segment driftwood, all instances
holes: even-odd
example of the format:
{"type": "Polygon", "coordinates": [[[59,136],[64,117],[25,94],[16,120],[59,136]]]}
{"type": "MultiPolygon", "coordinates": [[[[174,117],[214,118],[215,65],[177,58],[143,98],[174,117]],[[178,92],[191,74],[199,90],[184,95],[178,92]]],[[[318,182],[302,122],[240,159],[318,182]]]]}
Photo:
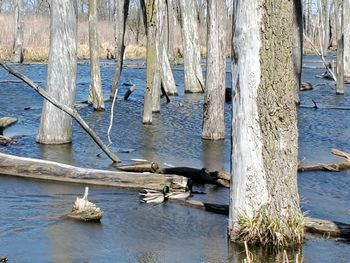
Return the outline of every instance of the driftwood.
{"type": "Polygon", "coordinates": [[[154,173],[158,171],[159,167],[159,166],[157,163],[153,162],[142,162],[144,163],[140,163],[129,165],[120,165],[114,166],[118,169],[123,171],[132,172],[147,172],[154,173]]]}
{"type": "Polygon", "coordinates": [[[124,100],[128,100],[129,96],[136,90],[136,86],[134,84],[131,86],[130,87],[126,92],[124,96],[124,100]]]}
{"type": "Polygon", "coordinates": [[[103,213],[100,208],[98,208],[95,204],[87,200],[88,192],[89,187],[85,187],[85,192],[83,197],[81,198],[77,197],[77,198],[72,208],[72,212],[68,214],[61,217],[63,219],[70,219],[82,221],[87,222],[99,222],[102,217],[103,213]]]}
{"type": "Polygon", "coordinates": [[[350,154],[337,149],[332,149],[331,151],[334,155],[346,158],[346,161],[339,163],[322,164],[310,165],[299,165],[298,170],[299,172],[310,171],[331,171],[336,172],[344,170],[350,169],[350,154]]]}
{"type": "Polygon", "coordinates": [[[5,175],[16,176],[24,178],[28,178],[51,181],[74,183],[79,183],[87,185],[97,185],[140,190],[145,188],[157,190],[162,190],[165,185],[169,186],[173,183],[180,185],[185,189],[187,185],[187,178],[175,175],[168,175],[153,173],[136,173],[102,170],[83,168],[73,166],[50,161],[29,158],[21,157],[0,153],[0,174],[5,175]]]}
{"type": "Polygon", "coordinates": [[[8,117],[4,117],[0,118],[0,135],[4,134],[3,133],[3,130],[8,127],[16,123],[17,121],[17,119],[16,118],[8,117]]]}
{"type": "MultiPolygon", "coordinates": [[[[343,223],[335,221],[323,220],[309,217],[305,217],[304,223],[304,227],[306,232],[311,233],[321,234],[327,237],[340,238],[350,239],[350,224],[343,223]]],[[[200,209],[211,212],[225,215],[229,215],[229,205],[223,204],[219,204],[207,203],[195,200],[175,200],[179,204],[200,209]]]]}
{"type": "Polygon", "coordinates": [[[27,77],[26,76],[10,67],[6,64],[0,61],[0,66],[2,67],[14,76],[20,79],[24,82],[41,96],[59,109],[63,111],[69,115],[78,122],[78,123],[91,137],[96,143],[106,154],[113,162],[120,162],[120,159],[110,150],[108,146],[106,146],[98,136],[89,126],[78,113],[77,111],[61,103],[49,94],[42,88],[27,77]]]}

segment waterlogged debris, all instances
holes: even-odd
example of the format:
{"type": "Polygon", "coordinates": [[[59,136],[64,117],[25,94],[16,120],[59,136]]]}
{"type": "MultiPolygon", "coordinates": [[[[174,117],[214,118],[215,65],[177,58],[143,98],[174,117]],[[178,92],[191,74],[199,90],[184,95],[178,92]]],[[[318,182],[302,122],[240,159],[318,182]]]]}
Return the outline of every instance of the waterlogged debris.
{"type": "Polygon", "coordinates": [[[95,204],[87,200],[88,192],[89,188],[85,186],[85,192],[83,197],[81,198],[77,197],[77,198],[72,208],[72,210],[70,214],[63,216],[64,219],[71,219],[88,222],[86,221],[93,222],[99,222],[102,217],[103,214],[100,208],[98,208],[95,204]]]}

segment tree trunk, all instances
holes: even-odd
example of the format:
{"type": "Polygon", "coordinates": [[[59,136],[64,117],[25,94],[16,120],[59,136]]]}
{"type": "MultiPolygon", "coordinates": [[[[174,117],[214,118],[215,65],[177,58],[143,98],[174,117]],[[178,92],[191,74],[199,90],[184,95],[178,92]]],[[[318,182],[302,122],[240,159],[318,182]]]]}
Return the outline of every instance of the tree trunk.
{"type": "Polygon", "coordinates": [[[290,66],[293,62],[291,38],[292,33],[293,7],[293,1],[273,0],[255,0],[249,1],[237,0],[234,7],[232,67],[235,93],[233,106],[232,153],[232,164],[234,175],[231,180],[229,234],[231,239],[265,244],[269,243],[283,245],[293,243],[301,243],[303,238],[302,217],[299,206],[299,198],[297,186],[297,114],[294,99],[295,80],[293,71],[290,66]],[[254,228],[259,229],[259,234],[250,230],[254,228]],[[271,226],[276,227],[273,231],[269,231],[271,226]]]}
{"type": "Polygon", "coordinates": [[[15,27],[16,31],[15,32],[15,36],[13,48],[12,61],[14,63],[23,63],[24,58],[23,55],[23,33],[24,19],[23,0],[16,0],[15,3],[15,27]]]}
{"type": "Polygon", "coordinates": [[[169,57],[170,62],[173,63],[175,60],[176,55],[175,54],[175,48],[176,44],[175,33],[177,26],[177,21],[178,23],[177,17],[176,6],[174,1],[177,1],[175,0],[166,0],[167,10],[167,19],[166,17],[167,23],[166,22],[167,28],[167,43],[166,47],[167,49],[167,53],[169,57]]]}
{"type": "Polygon", "coordinates": [[[157,58],[156,51],[156,36],[157,38],[156,29],[156,24],[157,14],[156,5],[158,0],[148,0],[146,5],[147,23],[147,49],[146,58],[147,68],[146,73],[147,81],[144,93],[144,103],[143,120],[143,124],[152,124],[153,94],[154,81],[156,70],[156,62],[157,58]]]}
{"type": "Polygon", "coordinates": [[[182,41],[183,48],[184,66],[185,88],[185,92],[189,93],[193,93],[204,92],[204,88],[203,75],[201,67],[201,62],[200,49],[198,37],[198,33],[197,12],[196,7],[195,0],[179,0],[181,19],[182,41]]]}
{"type": "Polygon", "coordinates": [[[293,0],[294,7],[293,10],[293,21],[292,42],[293,62],[295,82],[296,83],[295,88],[295,101],[298,105],[300,103],[299,96],[299,92],[301,85],[302,60],[303,54],[303,34],[302,5],[301,0],[293,0]]]}
{"type": "Polygon", "coordinates": [[[319,15],[319,34],[321,34],[321,40],[320,47],[322,51],[322,53],[326,53],[330,45],[330,22],[329,18],[330,2],[329,0],[317,0],[319,15]]]}
{"type": "MultiPolygon", "coordinates": [[[[51,2],[50,44],[50,51],[49,51],[47,91],[50,95],[71,108],[74,106],[76,87],[76,71],[77,63],[76,59],[77,43],[77,4],[76,0],[57,0],[51,2]]],[[[72,136],[72,122],[71,117],[57,108],[49,102],[44,101],[40,124],[39,132],[37,136],[37,142],[47,144],[58,144],[71,142],[72,136]]]]}
{"type": "Polygon", "coordinates": [[[225,32],[226,22],[226,4],[224,0],[208,0],[207,8],[208,18],[207,54],[206,73],[206,85],[204,103],[202,137],[204,139],[210,139],[215,140],[220,139],[224,139],[225,126],[224,119],[225,91],[225,84],[226,62],[225,58],[226,46],[226,36],[225,32]]]}
{"type": "Polygon", "coordinates": [[[336,76],[336,94],[344,94],[344,42],[343,21],[343,0],[337,0],[335,1],[336,7],[335,5],[336,15],[336,21],[337,43],[337,50],[336,57],[337,55],[336,76]]]}
{"type": "Polygon", "coordinates": [[[89,0],[89,12],[88,16],[89,18],[89,48],[90,54],[91,76],[91,80],[90,85],[88,102],[93,105],[94,110],[100,111],[105,109],[104,103],[102,87],[101,82],[100,68],[99,61],[99,45],[97,27],[98,23],[97,4],[97,0],[89,0]]]}
{"type": "Polygon", "coordinates": [[[116,69],[114,77],[110,94],[110,98],[113,98],[119,83],[123,66],[123,60],[125,48],[124,42],[126,26],[126,21],[128,14],[129,8],[129,4],[130,0],[115,0],[114,22],[115,44],[115,55],[116,69]]]}
{"type": "Polygon", "coordinates": [[[343,12],[344,12],[343,17],[344,27],[343,25],[344,39],[344,79],[348,82],[350,82],[350,0],[344,0],[344,5],[343,12]]]}

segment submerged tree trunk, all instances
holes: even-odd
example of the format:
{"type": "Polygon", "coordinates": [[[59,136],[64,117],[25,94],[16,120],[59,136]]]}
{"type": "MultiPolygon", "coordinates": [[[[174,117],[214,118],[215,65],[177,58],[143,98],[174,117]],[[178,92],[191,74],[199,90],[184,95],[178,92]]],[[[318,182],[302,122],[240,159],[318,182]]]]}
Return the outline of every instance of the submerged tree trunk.
{"type": "Polygon", "coordinates": [[[337,43],[337,50],[336,57],[337,55],[336,76],[336,94],[344,94],[344,41],[343,20],[343,0],[336,0],[335,3],[336,17],[336,21],[337,43]]]}
{"type": "Polygon", "coordinates": [[[129,4],[130,0],[115,0],[114,21],[115,55],[116,69],[112,85],[110,94],[110,98],[113,98],[119,84],[120,79],[123,65],[123,60],[125,48],[124,40],[125,36],[126,24],[129,8],[129,4]]]}
{"type": "Polygon", "coordinates": [[[224,118],[225,92],[225,83],[226,63],[225,58],[226,44],[226,36],[225,32],[226,26],[226,4],[224,0],[208,0],[208,27],[207,52],[206,75],[206,85],[204,103],[202,137],[204,139],[211,139],[215,140],[220,139],[224,139],[224,129],[225,131],[224,118]]]}
{"type": "Polygon", "coordinates": [[[144,93],[144,103],[143,120],[143,124],[152,124],[153,95],[154,80],[156,71],[156,62],[157,58],[156,53],[156,21],[157,17],[156,2],[157,0],[148,0],[146,5],[147,23],[147,49],[146,58],[147,68],[146,73],[147,81],[144,93]]]}
{"type": "Polygon", "coordinates": [[[97,27],[98,23],[97,10],[97,0],[89,0],[89,46],[90,54],[91,76],[91,80],[90,85],[88,102],[92,104],[94,109],[99,111],[104,110],[105,106],[104,105],[103,92],[102,90],[101,79],[99,61],[99,45],[97,27]]]}
{"type": "MultiPolygon", "coordinates": [[[[48,67],[48,71],[47,92],[59,101],[72,108],[74,103],[76,88],[76,71],[77,63],[76,59],[77,43],[77,4],[76,0],[57,0],[51,2],[50,44],[48,67]]],[[[58,144],[71,142],[72,136],[72,122],[71,117],[57,108],[49,102],[44,101],[40,124],[39,132],[37,136],[37,142],[47,144],[58,144]]]]}
{"type": "Polygon", "coordinates": [[[233,108],[233,126],[232,165],[234,173],[231,182],[229,232],[231,240],[247,241],[252,243],[275,244],[283,245],[302,242],[303,236],[303,223],[299,205],[299,198],[297,186],[297,114],[294,99],[295,80],[293,71],[291,66],[293,62],[291,41],[293,13],[293,2],[280,0],[254,0],[250,1],[236,0],[234,8],[233,51],[232,58],[233,86],[235,93],[233,108]],[[259,234],[250,230],[259,229],[259,234]]]}
{"type": "Polygon", "coordinates": [[[350,0],[344,0],[343,15],[343,20],[344,24],[343,28],[344,36],[344,79],[348,82],[350,82],[350,0]]]}
{"type": "Polygon", "coordinates": [[[302,0],[293,0],[293,21],[292,42],[293,64],[295,81],[296,85],[295,86],[295,101],[298,105],[300,103],[299,96],[299,92],[301,85],[302,60],[303,54],[303,26],[302,13],[303,15],[302,8],[302,0]]]}
{"type": "Polygon", "coordinates": [[[203,76],[200,59],[201,61],[199,42],[198,37],[198,33],[197,12],[196,7],[195,0],[179,0],[179,2],[181,17],[182,42],[183,48],[184,66],[185,88],[185,92],[192,93],[204,92],[204,85],[203,76]]]}
{"type": "Polygon", "coordinates": [[[23,63],[23,58],[24,60],[23,53],[23,33],[24,19],[23,0],[16,0],[15,3],[15,31],[15,37],[13,47],[12,62],[15,63],[23,63]]]}

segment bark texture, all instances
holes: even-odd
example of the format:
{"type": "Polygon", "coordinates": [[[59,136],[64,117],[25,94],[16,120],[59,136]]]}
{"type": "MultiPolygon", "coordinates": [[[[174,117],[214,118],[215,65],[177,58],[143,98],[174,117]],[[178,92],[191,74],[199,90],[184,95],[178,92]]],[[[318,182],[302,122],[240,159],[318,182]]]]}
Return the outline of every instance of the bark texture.
{"type": "Polygon", "coordinates": [[[100,111],[105,109],[104,103],[103,94],[101,82],[101,78],[99,60],[99,45],[97,27],[98,23],[97,4],[97,0],[89,0],[89,10],[88,14],[89,22],[89,48],[90,54],[91,76],[91,80],[90,85],[88,102],[92,104],[94,109],[100,111]]]}
{"type": "Polygon", "coordinates": [[[15,37],[13,47],[12,62],[15,63],[22,63],[24,58],[23,55],[23,35],[24,19],[23,0],[15,0],[15,31],[15,37]]]}
{"type": "Polygon", "coordinates": [[[319,19],[319,25],[320,43],[321,41],[320,46],[322,50],[322,53],[326,53],[330,45],[330,17],[329,19],[330,5],[331,4],[330,0],[317,0],[318,11],[319,19]]]}
{"type": "Polygon", "coordinates": [[[226,36],[225,32],[226,20],[226,4],[224,0],[208,0],[207,6],[208,14],[207,60],[206,67],[206,86],[204,100],[202,136],[203,139],[212,139],[210,140],[224,139],[225,131],[224,116],[225,94],[225,83],[226,63],[225,58],[226,44],[226,36]]]}
{"type": "Polygon", "coordinates": [[[179,0],[180,12],[181,19],[182,41],[183,48],[184,66],[185,88],[185,92],[190,93],[195,93],[204,92],[204,86],[203,75],[200,60],[201,60],[200,53],[200,49],[198,37],[197,8],[196,7],[195,0],[179,0]]]}
{"type": "MultiPolygon", "coordinates": [[[[76,89],[76,71],[77,63],[76,59],[77,43],[77,4],[76,0],[58,0],[51,2],[50,42],[50,49],[49,53],[47,91],[55,99],[73,109],[76,89]]],[[[58,144],[71,142],[72,136],[72,122],[71,117],[57,108],[49,102],[44,101],[40,124],[39,132],[37,136],[37,142],[47,144],[58,144]]]]}
{"type": "Polygon", "coordinates": [[[257,0],[251,1],[237,0],[234,7],[233,50],[232,58],[233,66],[233,87],[235,91],[233,111],[233,142],[232,165],[234,173],[231,182],[229,230],[231,239],[244,239],[248,236],[242,236],[242,231],[247,231],[251,242],[268,242],[280,236],[282,241],[288,243],[301,242],[302,236],[302,230],[297,223],[301,217],[297,187],[297,123],[296,106],[294,102],[295,82],[293,67],[292,46],[291,41],[293,13],[293,2],[278,0],[257,0]],[[279,229],[270,235],[267,228],[261,226],[263,236],[268,235],[269,241],[261,240],[247,229],[243,229],[242,220],[251,219],[260,218],[269,222],[278,222],[279,229]]]}
{"type": "Polygon", "coordinates": [[[343,0],[336,0],[335,3],[336,17],[336,21],[337,43],[337,50],[336,57],[337,55],[336,75],[336,93],[339,94],[344,94],[344,35],[343,26],[344,22],[343,17],[343,0]]]}
{"type": "Polygon", "coordinates": [[[146,5],[147,27],[147,47],[146,60],[147,66],[146,75],[147,81],[144,93],[144,103],[143,120],[143,124],[152,124],[153,95],[154,80],[156,71],[156,62],[157,58],[156,53],[156,23],[157,17],[156,2],[157,0],[149,0],[146,5]]]}
{"type": "Polygon", "coordinates": [[[114,21],[115,55],[116,69],[114,77],[110,94],[110,98],[113,98],[119,84],[120,79],[122,71],[125,46],[124,42],[126,26],[126,22],[128,14],[130,0],[115,0],[114,15],[114,21]]]}
{"type": "Polygon", "coordinates": [[[343,16],[343,20],[344,24],[343,28],[344,36],[344,79],[348,82],[350,82],[350,0],[344,0],[343,16]]]}

